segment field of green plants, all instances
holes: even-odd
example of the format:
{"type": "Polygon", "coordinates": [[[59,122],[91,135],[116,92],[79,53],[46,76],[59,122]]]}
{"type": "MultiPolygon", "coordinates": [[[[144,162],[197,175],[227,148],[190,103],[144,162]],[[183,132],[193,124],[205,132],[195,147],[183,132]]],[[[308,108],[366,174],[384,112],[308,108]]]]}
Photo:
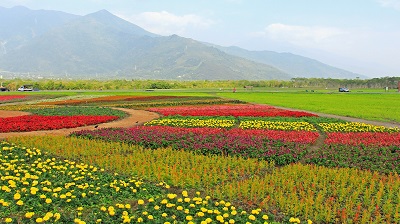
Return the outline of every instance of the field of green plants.
{"type": "MultiPolygon", "coordinates": [[[[261,93],[217,93],[224,98],[202,93],[132,93],[128,94],[99,93],[45,95],[26,101],[21,97],[8,97],[4,99],[15,104],[4,103],[0,110],[30,111],[34,117],[29,122],[44,119],[42,126],[55,129],[92,124],[77,121],[105,122],[109,120],[122,119],[126,116],[118,107],[138,109],[158,113],[160,118],[129,128],[114,128],[78,131],[66,136],[32,136],[10,137],[0,143],[0,222],[7,223],[222,223],[400,223],[400,130],[398,126],[389,127],[322,117],[313,113],[277,108],[271,105],[305,109],[311,111],[340,114],[328,108],[337,105],[341,106],[358,98],[357,105],[364,108],[371,107],[371,111],[357,112],[355,105],[343,109],[359,118],[372,118],[375,99],[373,95],[361,94],[346,95],[340,94],[261,93]]],[[[380,105],[390,105],[396,112],[388,111],[384,120],[397,121],[400,104],[387,102],[398,100],[399,95],[383,94],[380,105]]],[[[0,125],[6,127],[1,132],[19,132],[32,130],[21,128],[26,124],[20,116],[17,122],[11,118],[0,118],[0,125]]]]}

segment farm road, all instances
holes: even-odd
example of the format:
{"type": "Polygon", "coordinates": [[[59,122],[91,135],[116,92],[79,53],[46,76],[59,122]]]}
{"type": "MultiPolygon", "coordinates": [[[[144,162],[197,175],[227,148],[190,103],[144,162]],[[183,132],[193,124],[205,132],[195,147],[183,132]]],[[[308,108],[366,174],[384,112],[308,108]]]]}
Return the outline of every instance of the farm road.
{"type": "MultiPolygon", "coordinates": [[[[135,126],[140,125],[148,121],[158,118],[160,116],[156,113],[142,110],[138,110],[123,108],[112,108],[117,109],[125,112],[129,115],[126,118],[111,122],[98,124],[98,128],[113,128],[120,127],[127,128],[135,126]]],[[[0,139],[4,139],[8,137],[19,136],[29,136],[36,135],[34,136],[55,135],[61,135],[65,136],[70,134],[71,132],[83,130],[92,130],[96,129],[94,124],[89,126],[67,129],[51,130],[40,131],[24,132],[20,132],[0,133],[0,139]]],[[[18,111],[0,111],[0,117],[5,117],[20,116],[29,114],[30,113],[18,111]]]]}

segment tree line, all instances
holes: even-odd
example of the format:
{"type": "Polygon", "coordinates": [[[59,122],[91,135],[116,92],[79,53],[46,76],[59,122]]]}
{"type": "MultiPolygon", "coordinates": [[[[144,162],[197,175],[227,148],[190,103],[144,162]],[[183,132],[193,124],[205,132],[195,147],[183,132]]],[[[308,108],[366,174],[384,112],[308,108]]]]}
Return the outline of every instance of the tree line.
{"type": "Polygon", "coordinates": [[[41,90],[130,90],[153,89],[194,89],[215,88],[226,89],[239,88],[247,86],[255,87],[292,88],[333,88],[346,87],[354,89],[357,88],[383,88],[387,87],[391,89],[397,89],[400,77],[381,77],[383,78],[363,79],[342,79],[320,78],[293,78],[287,81],[277,80],[262,80],[258,81],[240,80],[222,80],[218,81],[204,80],[188,81],[166,80],[80,80],[64,80],[42,79],[38,80],[22,79],[10,79],[12,80],[1,79],[2,85],[13,91],[17,90],[22,85],[29,84],[41,90]]]}

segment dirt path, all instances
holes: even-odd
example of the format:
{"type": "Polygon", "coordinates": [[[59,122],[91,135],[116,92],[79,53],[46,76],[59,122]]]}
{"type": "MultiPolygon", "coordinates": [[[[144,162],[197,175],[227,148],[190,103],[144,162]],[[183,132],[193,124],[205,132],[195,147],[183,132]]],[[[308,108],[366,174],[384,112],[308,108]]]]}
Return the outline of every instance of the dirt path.
{"type": "MultiPolygon", "coordinates": [[[[147,111],[122,108],[112,108],[117,109],[125,112],[129,114],[129,116],[123,119],[107,123],[98,124],[98,128],[103,128],[120,127],[127,128],[135,126],[140,125],[148,121],[155,119],[159,117],[159,115],[155,113],[147,111]]],[[[71,132],[83,130],[94,130],[96,125],[90,125],[92,126],[87,126],[68,129],[50,130],[42,131],[22,132],[0,133],[0,140],[8,137],[19,136],[29,136],[33,135],[37,136],[52,135],[61,135],[65,136],[70,134],[71,132]]],[[[22,116],[23,115],[29,114],[29,113],[17,111],[0,111],[0,117],[22,116]]]]}

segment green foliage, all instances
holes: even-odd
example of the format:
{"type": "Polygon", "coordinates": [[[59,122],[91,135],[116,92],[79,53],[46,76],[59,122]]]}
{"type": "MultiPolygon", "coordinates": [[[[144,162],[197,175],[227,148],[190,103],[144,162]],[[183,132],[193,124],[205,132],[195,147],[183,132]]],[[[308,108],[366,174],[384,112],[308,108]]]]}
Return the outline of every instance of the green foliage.
{"type": "Polygon", "coordinates": [[[236,92],[238,93],[219,93],[216,95],[245,101],[293,108],[329,114],[373,120],[392,122],[400,122],[400,99],[398,95],[394,94],[365,94],[359,93],[355,94],[351,93],[324,94],[320,93],[267,93],[236,92]]]}
{"type": "Polygon", "coordinates": [[[109,115],[113,116],[126,117],[126,113],[122,111],[106,107],[85,107],[71,106],[68,106],[64,107],[47,108],[39,109],[31,109],[25,110],[34,114],[50,116],[59,115],[69,116],[78,115],[109,115]]]}

